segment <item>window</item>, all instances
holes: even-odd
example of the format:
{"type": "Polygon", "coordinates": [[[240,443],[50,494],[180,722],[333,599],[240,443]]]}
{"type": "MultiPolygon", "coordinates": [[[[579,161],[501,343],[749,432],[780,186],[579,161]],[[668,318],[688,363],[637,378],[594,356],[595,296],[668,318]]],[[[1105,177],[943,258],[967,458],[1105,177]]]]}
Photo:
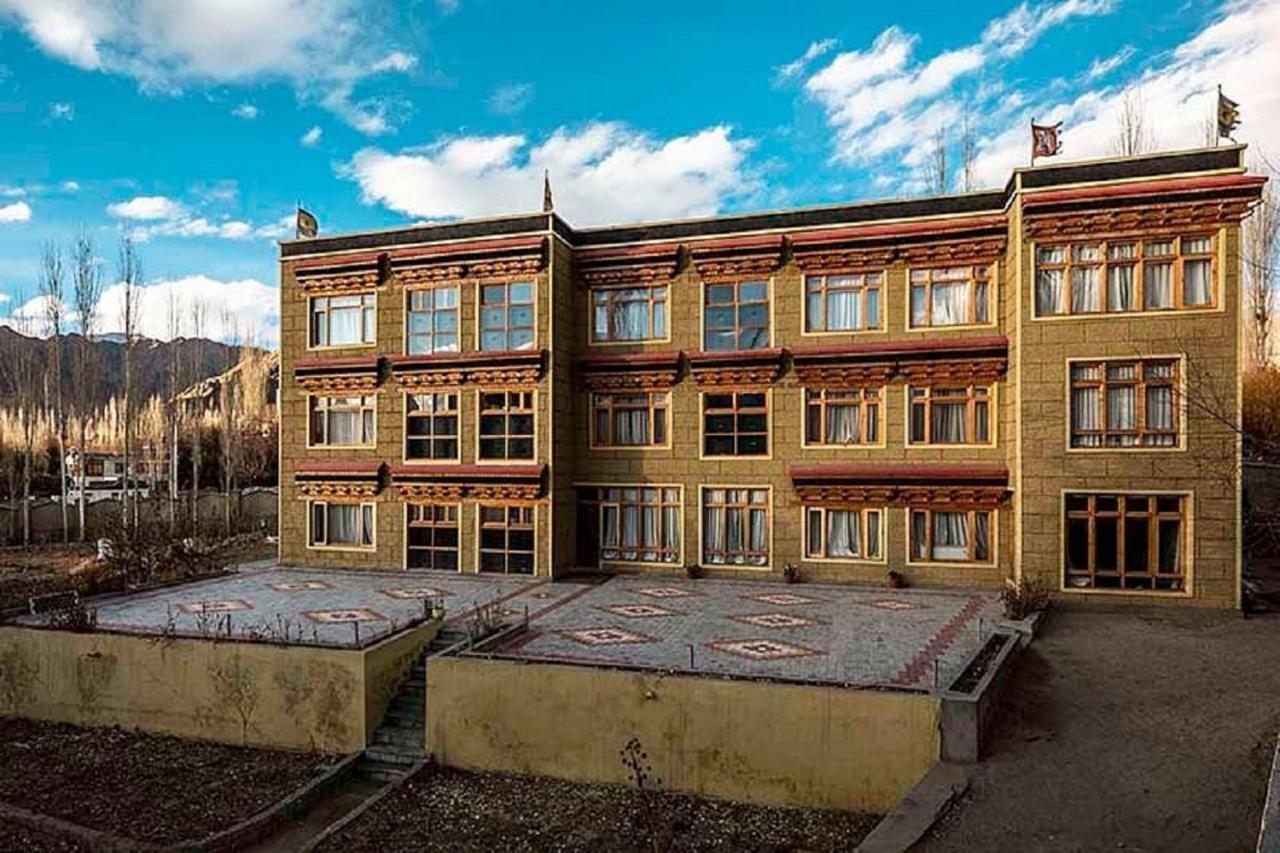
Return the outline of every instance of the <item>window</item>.
{"type": "Polygon", "coordinates": [[[879,437],[879,418],[881,394],[880,389],[804,389],[805,409],[805,443],[811,446],[839,446],[877,444],[879,437]]]}
{"type": "Polygon", "coordinates": [[[1175,406],[1178,366],[1177,360],[1116,360],[1091,362],[1072,362],[1071,367],[1071,448],[1131,448],[1176,447],[1179,440],[1178,417],[1175,406]]]}
{"type": "Polygon", "coordinates": [[[535,554],[534,510],[533,506],[481,506],[479,508],[480,539],[479,546],[479,570],[483,572],[495,572],[513,574],[534,574],[535,554]]]}
{"type": "Polygon", "coordinates": [[[703,428],[704,456],[762,456],[768,454],[768,394],[764,391],[709,393],[703,395],[703,428]]]}
{"type": "Polygon", "coordinates": [[[908,388],[910,411],[909,444],[974,445],[991,444],[991,403],[992,389],[984,386],[908,388]]]}
{"type": "Polygon", "coordinates": [[[480,420],[479,459],[532,459],[534,455],[534,404],[532,391],[503,391],[499,392],[485,392],[480,395],[480,420]]]}
{"type": "Polygon", "coordinates": [[[1188,498],[1180,495],[1114,495],[1068,494],[1065,498],[1065,545],[1064,562],[1066,588],[1161,591],[1185,591],[1186,515],[1188,498]]]}
{"type": "Polygon", "coordinates": [[[913,509],[910,512],[910,555],[913,562],[945,562],[987,564],[992,561],[991,531],[992,512],[986,510],[968,511],[948,511],[913,509]]]}
{"type": "Polygon", "coordinates": [[[705,565],[737,565],[761,567],[769,565],[770,516],[769,493],[767,489],[747,488],[708,488],[703,491],[702,559],[705,565]]]}
{"type": "Polygon", "coordinates": [[[455,460],[459,458],[458,402],[459,396],[455,391],[406,395],[406,458],[412,460],[455,460]]]}
{"type": "Polygon", "coordinates": [[[375,430],[375,395],[357,396],[311,396],[310,401],[310,445],[320,447],[345,447],[372,446],[376,443],[375,430]]]}
{"type": "Polygon", "coordinates": [[[329,347],[356,346],[375,343],[376,337],[376,294],[369,293],[352,295],[317,297],[311,299],[311,319],[310,346],[314,348],[329,347]]]}
{"type": "Polygon", "coordinates": [[[486,351],[526,350],[534,348],[534,285],[528,281],[502,284],[484,285],[481,290],[480,323],[480,349],[486,351]]]}
{"type": "Polygon", "coordinates": [[[655,340],[667,338],[667,285],[603,288],[592,289],[593,318],[591,339],[593,343],[655,340]]]}
{"type": "Polygon", "coordinates": [[[880,273],[865,273],[853,275],[806,276],[805,332],[832,332],[876,329],[880,327],[880,300],[882,277],[880,273]]]}
{"type": "Polygon", "coordinates": [[[433,288],[408,291],[407,354],[451,353],[459,351],[458,329],[459,291],[457,286],[444,286],[433,288]]]}
{"type": "Polygon", "coordinates": [[[705,291],[704,348],[708,350],[743,350],[769,347],[770,342],[769,285],[763,280],[733,283],[708,284],[705,291]]]}
{"type": "Polygon", "coordinates": [[[332,503],[314,500],[310,504],[310,527],[309,544],[314,547],[370,549],[374,547],[374,505],[370,503],[332,503]]]}
{"type": "Polygon", "coordinates": [[[620,562],[676,564],[681,560],[681,510],[679,489],[659,487],[611,487],[598,489],[600,517],[600,555],[603,560],[620,562]]]}
{"type": "Polygon", "coordinates": [[[833,509],[810,507],[805,509],[805,558],[817,560],[876,560],[882,557],[881,531],[882,515],[879,509],[833,509]]]}
{"type": "Polygon", "coordinates": [[[1037,316],[1118,313],[1212,307],[1215,301],[1213,282],[1213,239],[1207,234],[1146,240],[1097,241],[1039,246],[1036,251],[1036,285],[1035,304],[1037,316]]]}
{"type": "Polygon", "coordinates": [[[910,274],[910,297],[911,303],[910,324],[912,328],[990,324],[990,267],[983,265],[932,269],[913,269],[910,274]]]}
{"type": "Polygon", "coordinates": [[[408,504],[407,567],[411,569],[437,569],[449,571],[459,571],[459,525],[457,505],[430,504],[408,504]]]}
{"type": "Polygon", "coordinates": [[[662,447],[667,445],[667,414],[669,407],[669,394],[665,392],[642,392],[635,394],[593,394],[591,398],[592,408],[592,435],[591,442],[593,447],[662,447]]]}

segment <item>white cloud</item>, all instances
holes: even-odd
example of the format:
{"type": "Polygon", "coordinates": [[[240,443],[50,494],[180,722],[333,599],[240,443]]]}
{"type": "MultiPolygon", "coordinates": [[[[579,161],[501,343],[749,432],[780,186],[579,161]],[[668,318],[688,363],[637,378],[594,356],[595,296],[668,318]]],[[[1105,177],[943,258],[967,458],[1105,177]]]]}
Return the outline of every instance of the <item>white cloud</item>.
{"type": "MultiPolygon", "coordinates": [[[[278,290],[254,279],[223,281],[203,275],[194,275],[181,278],[148,283],[141,289],[139,332],[143,336],[163,340],[169,337],[169,305],[171,294],[182,309],[181,314],[189,315],[191,306],[198,301],[205,308],[204,336],[223,340],[253,338],[259,345],[276,346],[279,334],[278,290]]],[[[123,333],[123,284],[117,283],[105,288],[97,310],[100,333],[123,333]]],[[[180,336],[194,335],[190,316],[181,316],[180,336]]]]}
{"type": "Polygon", "coordinates": [[[1107,76],[1117,69],[1129,62],[1138,51],[1131,45],[1127,45],[1120,50],[1108,57],[1099,57],[1093,60],[1087,72],[1086,77],[1090,82],[1107,76]]]}
{"type": "Polygon", "coordinates": [[[75,107],[73,103],[65,102],[55,102],[50,105],[50,117],[55,120],[63,120],[70,121],[74,119],[75,115],[75,107]]]}
{"type": "Polygon", "coordinates": [[[126,202],[108,204],[107,211],[112,217],[137,220],[163,220],[174,219],[183,215],[184,209],[179,203],[165,196],[138,196],[126,202]]]}
{"type": "Polygon", "coordinates": [[[525,83],[498,86],[488,99],[488,109],[494,114],[504,116],[514,116],[522,112],[533,99],[535,89],[533,84],[525,83]]]}
{"type": "Polygon", "coordinates": [[[0,186],[0,197],[11,198],[21,198],[27,195],[26,189],[20,187],[0,186]]]}
{"type": "Polygon", "coordinates": [[[80,184],[74,180],[68,180],[63,182],[59,186],[60,190],[67,193],[73,193],[78,192],[81,188],[80,184]]]}
{"type": "Polygon", "coordinates": [[[685,136],[661,141],[618,123],[596,122],[574,131],[561,127],[543,142],[531,146],[523,136],[463,137],[442,140],[428,146],[391,153],[372,146],[359,151],[341,172],[359,183],[364,201],[427,220],[538,210],[544,169],[550,172],[557,209],[575,224],[596,224],[708,215],[718,212],[728,198],[756,192],[759,183],[746,170],[744,160],[752,143],[733,138],[729,127],[716,126],[685,136]]]}
{"type": "Polygon", "coordinates": [[[259,109],[254,105],[250,103],[242,103],[234,108],[232,111],[233,116],[247,120],[252,120],[257,118],[259,114],[259,109]]]}
{"type": "Polygon", "coordinates": [[[386,51],[392,36],[378,28],[379,14],[361,0],[115,0],[0,0],[0,18],[13,17],[42,50],[79,68],[129,76],[147,91],[177,91],[190,84],[232,84],[268,80],[287,80],[305,99],[325,105],[352,123],[367,132],[380,132],[393,124],[385,112],[380,123],[367,119],[373,111],[355,94],[356,85],[378,74],[411,71],[417,59],[403,50],[386,51]]]}
{"type": "Polygon", "coordinates": [[[774,82],[779,85],[798,77],[808,70],[809,65],[815,60],[826,54],[835,47],[836,41],[833,37],[811,43],[801,57],[776,68],[774,82]]]}
{"type": "Polygon", "coordinates": [[[0,206],[0,224],[4,224],[24,222],[30,221],[32,217],[32,210],[29,204],[24,201],[19,201],[4,206],[0,206]]]}
{"type": "Polygon", "coordinates": [[[9,294],[5,293],[0,293],[0,304],[4,304],[10,302],[12,298],[9,294]]]}
{"type": "Polygon", "coordinates": [[[313,126],[305,133],[301,137],[299,141],[304,147],[314,147],[321,139],[323,132],[321,127],[317,126],[313,126]]]}

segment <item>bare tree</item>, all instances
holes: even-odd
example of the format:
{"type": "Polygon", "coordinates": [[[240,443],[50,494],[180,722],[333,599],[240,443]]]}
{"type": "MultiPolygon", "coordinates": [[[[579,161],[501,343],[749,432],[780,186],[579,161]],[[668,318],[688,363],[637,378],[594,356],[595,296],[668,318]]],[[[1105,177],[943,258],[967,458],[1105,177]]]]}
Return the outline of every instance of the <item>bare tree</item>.
{"type": "Polygon", "coordinates": [[[79,464],[77,470],[79,500],[78,504],[79,540],[84,541],[86,534],[86,515],[85,496],[87,469],[88,426],[92,409],[90,389],[96,377],[96,363],[92,354],[93,342],[97,326],[97,311],[102,289],[99,261],[94,243],[87,233],[82,232],[73,239],[71,253],[71,265],[75,316],[80,335],[75,348],[74,380],[79,446],[79,464]]]}
{"type": "MultiPolygon", "coordinates": [[[[235,434],[237,426],[237,408],[234,372],[228,368],[218,379],[219,407],[219,431],[224,517],[224,534],[229,537],[233,532],[232,494],[234,487],[237,464],[234,458],[236,449],[235,434]]],[[[236,354],[238,347],[238,331],[235,327],[233,315],[224,308],[221,319],[223,332],[232,348],[232,352],[236,354]]],[[[244,349],[238,352],[241,365],[245,357],[244,349]]]]}
{"type": "Polygon", "coordinates": [[[975,178],[974,169],[977,151],[976,137],[970,104],[966,103],[961,117],[960,140],[961,179],[963,192],[971,192],[974,188],[975,178]]]}
{"type": "Polygon", "coordinates": [[[170,357],[168,366],[169,396],[167,409],[169,424],[168,439],[169,451],[168,480],[169,520],[171,531],[176,528],[177,522],[178,486],[178,448],[180,425],[182,413],[178,395],[182,388],[181,374],[182,368],[179,356],[179,344],[182,307],[174,289],[170,288],[168,302],[167,321],[170,344],[170,357]]]}
{"type": "Polygon", "coordinates": [[[1113,145],[1113,153],[1124,156],[1131,156],[1148,152],[1155,148],[1155,139],[1146,122],[1145,115],[1145,103],[1139,90],[1130,87],[1124,94],[1117,119],[1118,125],[1113,145]]]}
{"type": "Polygon", "coordinates": [[[120,244],[118,273],[122,290],[120,317],[124,339],[123,380],[123,461],[125,481],[124,494],[125,529],[136,530],[138,511],[132,466],[134,448],[132,443],[135,417],[133,371],[134,351],[138,336],[142,295],[142,273],[141,262],[132,238],[125,236],[120,244]]]}
{"type": "MultiPolygon", "coordinates": [[[[204,415],[204,397],[197,393],[194,400],[196,409],[192,417],[192,456],[191,502],[192,526],[194,531],[199,531],[199,496],[202,449],[202,430],[204,415]]],[[[196,382],[203,371],[203,340],[205,316],[205,306],[200,298],[196,296],[191,305],[192,361],[191,379],[196,382]]]]}
{"type": "Polygon", "coordinates": [[[930,191],[933,195],[940,195],[945,193],[947,189],[948,170],[947,157],[947,140],[945,130],[939,127],[930,139],[930,147],[926,164],[926,175],[930,191]]]}
{"type": "MultiPolygon", "coordinates": [[[[21,461],[21,510],[22,543],[28,546],[31,542],[30,502],[31,496],[31,484],[37,428],[40,416],[42,390],[46,389],[43,365],[37,364],[36,359],[24,358],[0,359],[0,366],[14,401],[14,407],[18,423],[19,454],[21,461]]],[[[37,337],[35,319],[27,308],[24,294],[20,291],[13,296],[19,308],[10,318],[16,332],[27,337],[37,337]]]]}
{"type": "Polygon", "coordinates": [[[1253,367],[1266,367],[1270,362],[1272,346],[1271,333],[1276,311],[1276,273],[1280,260],[1280,201],[1275,188],[1275,175],[1270,175],[1272,179],[1265,185],[1260,202],[1243,225],[1245,278],[1249,312],[1247,320],[1250,360],[1253,367]]]}
{"type": "Polygon", "coordinates": [[[64,265],[61,251],[53,244],[43,246],[39,282],[50,358],[47,366],[51,378],[52,406],[59,460],[59,481],[62,530],[64,543],[70,541],[66,454],[67,416],[63,391],[63,335],[66,318],[64,265]]]}

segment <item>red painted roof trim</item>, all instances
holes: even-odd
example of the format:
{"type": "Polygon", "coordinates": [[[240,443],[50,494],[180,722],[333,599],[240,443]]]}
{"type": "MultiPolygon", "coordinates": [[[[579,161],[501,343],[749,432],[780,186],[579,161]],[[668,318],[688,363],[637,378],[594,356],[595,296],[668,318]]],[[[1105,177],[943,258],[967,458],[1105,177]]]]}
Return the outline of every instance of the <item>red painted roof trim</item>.
{"type": "Polygon", "coordinates": [[[680,247],[680,243],[666,243],[655,245],[609,247],[593,249],[585,249],[574,252],[574,258],[578,263],[587,264],[633,259],[664,258],[669,257],[673,263],[680,247]]]}
{"type": "Polygon", "coordinates": [[[984,354],[997,350],[1006,354],[1008,349],[1008,338],[1003,336],[986,336],[982,337],[960,337],[949,339],[931,339],[909,342],[873,342],[791,349],[794,362],[803,363],[810,360],[865,356],[880,356],[885,357],[923,355],[943,351],[957,351],[984,354]]]}
{"type": "Polygon", "coordinates": [[[545,463],[521,465],[441,464],[429,463],[420,464],[399,464],[391,466],[390,471],[392,479],[435,477],[445,480],[467,479],[474,480],[499,479],[506,480],[533,480],[541,478],[547,467],[545,463]]]}
{"type": "Polygon", "coordinates": [[[318,358],[300,359],[294,363],[294,371],[312,371],[333,370],[350,371],[363,370],[374,371],[378,370],[379,356],[369,357],[327,358],[318,358]]]}
{"type": "Polygon", "coordinates": [[[715,351],[700,350],[696,351],[690,351],[687,355],[692,365],[701,367],[722,364],[764,363],[781,360],[785,351],[780,348],[715,351]]]}
{"type": "Polygon", "coordinates": [[[529,350],[473,351],[457,353],[422,354],[406,355],[402,354],[386,356],[388,363],[397,367],[420,365],[428,370],[455,364],[517,364],[539,362],[545,357],[546,349],[531,349],[529,350]]]}
{"type": "Polygon", "coordinates": [[[956,232],[1001,229],[1007,229],[1007,222],[1004,216],[985,216],[960,219],[915,221],[805,232],[791,236],[792,245],[799,249],[808,248],[818,245],[865,239],[909,236],[923,234],[952,234],[956,232]]]}
{"type": "Polygon", "coordinates": [[[393,261],[407,261],[452,255],[481,254],[508,250],[541,248],[547,238],[542,235],[438,244],[432,246],[398,250],[376,251],[357,254],[301,260],[294,264],[295,271],[375,264],[380,256],[385,254],[393,261]]]}
{"type": "Polygon", "coordinates": [[[1205,193],[1247,189],[1260,189],[1266,182],[1266,177],[1247,175],[1224,175],[1154,181],[1095,187],[1083,187],[1024,194],[1023,205],[1028,208],[1060,203],[1128,197],[1146,197],[1160,195],[1193,192],[1205,193]]]}
{"type": "Polygon", "coordinates": [[[830,463],[826,464],[799,464],[788,466],[792,481],[895,484],[924,483],[956,483],[1007,484],[1009,475],[1008,467],[999,463],[830,463]]]}
{"type": "Polygon", "coordinates": [[[578,366],[585,370],[638,369],[651,368],[678,368],[681,356],[680,351],[667,352],[624,354],[599,354],[587,356],[579,360],[578,366]]]}
{"type": "Polygon", "coordinates": [[[774,250],[781,251],[784,236],[780,234],[766,234],[692,242],[688,244],[694,256],[719,252],[758,250],[774,250]]]}

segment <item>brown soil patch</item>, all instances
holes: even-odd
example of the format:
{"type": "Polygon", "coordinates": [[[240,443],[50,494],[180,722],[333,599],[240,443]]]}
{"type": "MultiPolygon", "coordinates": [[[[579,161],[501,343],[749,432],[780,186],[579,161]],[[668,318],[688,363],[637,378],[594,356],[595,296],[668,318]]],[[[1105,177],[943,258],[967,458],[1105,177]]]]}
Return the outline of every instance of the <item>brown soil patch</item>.
{"type": "Polygon", "coordinates": [[[91,564],[96,550],[90,545],[50,545],[25,548],[0,548],[0,610],[15,607],[26,607],[28,597],[68,589],[71,585],[70,577],[74,571],[87,564],[91,564]]]}

